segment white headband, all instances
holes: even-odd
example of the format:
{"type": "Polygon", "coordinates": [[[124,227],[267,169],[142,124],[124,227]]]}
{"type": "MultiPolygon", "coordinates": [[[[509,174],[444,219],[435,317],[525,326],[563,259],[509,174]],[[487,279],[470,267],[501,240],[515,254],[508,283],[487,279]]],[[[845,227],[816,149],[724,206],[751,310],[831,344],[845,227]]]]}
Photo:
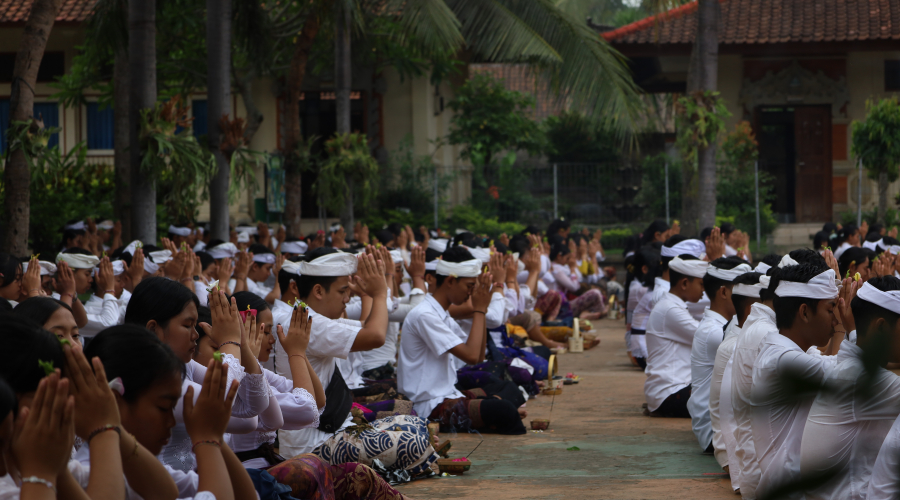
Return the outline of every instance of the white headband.
{"type": "Polygon", "coordinates": [[[300,270],[300,263],[294,262],[288,260],[284,260],[286,261],[282,265],[281,270],[285,271],[285,272],[299,276],[301,275],[300,270]]]}
{"type": "Polygon", "coordinates": [[[482,267],[482,260],[474,259],[458,263],[446,262],[442,260],[437,261],[436,269],[436,274],[444,276],[461,277],[476,277],[480,275],[482,267]]]}
{"type": "Polygon", "coordinates": [[[764,287],[764,288],[768,289],[770,285],[772,276],[764,275],[760,277],[759,281],[764,287]]]}
{"type": "Polygon", "coordinates": [[[97,228],[103,230],[108,231],[114,228],[115,223],[111,220],[105,220],[97,224],[97,228]]]}
{"type": "Polygon", "coordinates": [[[155,274],[159,270],[159,266],[153,262],[148,258],[143,259],[143,265],[144,271],[150,274],[155,274]]]}
{"type": "MultiPolygon", "coordinates": [[[[117,260],[111,262],[113,270],[113,275],[118,276],[124,273],[125,269],[124,262],[125,261],[117,260]]],[[[99,273],[99,267],[95,267],[93,271],[94,276],[97,276],[99,273]]]]}
{"type": "Polygon", "coordinates": [[[896,314],[900,314],[900,291],[894,291],[884,292],[866,282],[857,292],[857,296],[861,299],[888,310],[896,314]]]}
{"type": "Polygon", "coordinates": [[[766,274],[767,271],[773,267],[763,262],[759,262],[754,270],[756,272],[758,272],[762,274],[766,274]]]}
{"type": "Polygon", "coordinates": [[[433,260],[425,263],[425,270],[428,271],[436,271],[438,262],[439,262],[439,259],[435,259],[433,260]]]}
{"type": "Polygon", "coordinates": [[[695,239],[688,239],[680,242],[671,247],[663,246],[661,249],[661,257],[677,257],[678,255],[687,254],[700,258],[706,253],[706,249],[705,245],[702,241],[695,239]]]}
{"type": "Polygon", "coordinates": [[[308,246],[305,242],[297,240],[299,241],[282,242],[281,247],[282,253],[303,254],[308,250],[308,246]]]}
{"type": "Polygon", "coordinates": [[[466,247],[469,251],[473,257],[479,260],[484,263],[488,263],[491,257],[491,253],[489,249],[483,248],[472,248],[466,247]]]}
{"type": "MultiPolygon", "coordinates": [[[[43,261],[39,261],[39,265],[41,269],[40,274],[41,276],[54,275],[57,271],[57,266],[50,262],[43,261]]],[[[27,271],[29,262],[23,262],[23,273],[27,271]]]]}
{"type": "Polygon", "coordinates": [[[428,243],[428,248],[432,249],[438,252],[443,253],[447,248],[449,241],[443,238],[431,238],[428,243]]]}
{"type": "Polygon", "coordinates": [[[721,269],[710,264],[707,269],[707,273],[715,278],[726,281],[731,282],[736,278],[748,272],[752,272],[752,268],[747,264],[741,264],[732,269],[721,269]]]}
{"type": "Polygon", "coordinates": [[[64,226],[64,230],[72,230],[77,231],[81,230],[81,231],[85,230],[85,224],[83,220],[70,224],[68,224],[64,226]]]}
{"type": "Polygon", "coordinates": [[[884,244],[883,239],[879,239],[878,241],[872,242],[867,241],[863,242],[862,246],[873,251],[877,251],[878,247],[880,247],[885,248],[884,244]]]}
{"type": "Polygon", "coordinates": [[[142,247],[143,245],[141,241],[139,240],[133,240],[123,251],[123,253],[128,253],[134,256],[135,252],[139,245],[142,247]]]}
{"type": "Polygon", "coordinates": [[[341,227],[340,223],[334,223],[336,224],[332,224],[329,228],[329,232],[334,232],[338,231],[341,227]]]}
{"type": "Polygon", "coordinates": [[[759,282],[756,284],[735,284],[732,291],[733,294],[738,295],[757,298],[760,298],[760,292],[768,287],[770,281],[768,276],[761,276],[759,282]],[[764,280],[763,278],[768,278],[764,280]]]}
{"type": "Polygon", "coordinates": [[[333,277],[348,276],[356,273],[358,265],[357,257],[352,254],[340,252],[336,252],[319,257],[310,262],[303,262],[299,263],[299,267],[300,275],[333,277]]]}
{"type": "Polygon", "coordinates": [[[91,269],[95,267],[100,260],[99,258],[93,255],[76,254],[68,253],[59,253],[55,262],[65,261],[72,269],[91,269]]]}
{"type": "Polygon", "coordinates": [[[225,242],[218,245],[208,250],[208,252],[214,259],[233,258],[237,252],[237,247],[233,243],[229,242],[225,242]]]}
{"type": "Polygon", "coordinates": [[[173,234],[179,236],[186,237],[191,235],[191,229],[187,227],[177,227],[171,224],[168,229],[168,233],[173,234]]]}
{"type": "Polygon", "coordinates": [[[785,254],[782,258],[780,262],[777,267],[780,269],[791,266],[796,266],[800,264],[788,255],[790,254],[785,254]]]}
{"type": "Polygon", "coordinates": [[[894,255],[900,254],[900,245],[892,245],[886,250],[890,253],[894,255]]]}
{"type": "Polygon", "coordinates": [[[250,233],[246,232],[239,232],[237,236],[237,242],[240,243],[249,243],[250,239],[250,233]]]}
{"type": "Polygon", "coordinates": [[[161,264],[167,262],[172,259],[172,252],[169,250],[159,250],[157,251],[149,252],[149,256],[155,264],[161,264]]]}
{"type": "Polygon", "coordinates": [[[686,276],[698,278],[702,278],[706,273],[709,266],[708,262],[700,260],[683,260],[679,257],[675,257],[669,264],[669,269],[686,276]]]}
{"type": "Polygon", "coordinates": [[[393,264],[401,263],[404,262],[401,251],[398,249],[393,249],[395,250],[390,250],[390,252],[393,264]]]}
{"type": "Polygon", "coordinates": [[[258,230],[256,226],[239,226],[234,229],[238,233],[246,233],[250,235],[254,235],[258,234],[258,230]]]}
{"type": "Polygon", "coordinates": [[[254,254],[253,259],[254,262],[268,264],[274,264],[276,260],[276,257],[274,253],[261,253],[259,254],[254,254]]]}
{"type": "Polygon", "coordinates": [[[835,272],[831,269],[829,269],[810,279],[808,283],[803,283],[788,281],[781,281],[775,291],[775,294],[779,297],[798,297],[823,300],[833,299],[838,296],[839,290],[835,283],[835,272]]]}

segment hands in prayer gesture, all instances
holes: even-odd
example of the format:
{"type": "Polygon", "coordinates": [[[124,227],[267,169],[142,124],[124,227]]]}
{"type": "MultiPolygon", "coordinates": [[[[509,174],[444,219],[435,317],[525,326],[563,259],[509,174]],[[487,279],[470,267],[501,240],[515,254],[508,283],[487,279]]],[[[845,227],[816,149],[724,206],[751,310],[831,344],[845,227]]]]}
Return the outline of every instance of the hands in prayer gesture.
{"type": "Polygon", "coordinates": [[[529,273],[532,272],[539,272],[541,268],[541,255],[539,249],[533,248],[528,251],[522,259],[526,269],[529,273]]]}
{"type": "Polygon", "coordinates": [[[313,240],[308,242],[308,251],[311,251],[317,248],[321,247],[325,245],[325,235],[324,231],[320,231],[313,240]]]}
{"type": "Polygon", "coordinates": [[[258,358],[265,335],[265,323],[257,323],[257,316],[252,314],[246,314],[242,327],[242,360],[244,353],[254,360],[258,358]]]}
{"type": "Polygon", "coordinates": [[[20,294],[30,297],[42,296],[41,279],[40,275],[41,267],[37,256],[33,256],[29,262],[28,268],[24,274],[21,284],[20,294]]]}
{"type": "Polygon", "coordinates": [[[408,265],[404,263],[408,274],[414,278],[424,276],[425,270],[425,248],[422,246],[416,246],[410,253],[410,262],[408,265]]]}
{"type": "Polygon", "coordinates": [[[235,398],[239,383],[235,379],[229,388],[227,384],[227,364],[219,362],[214,359],[209,362],[200,393],[195,404],[193,394],[193,386],[188,387],[183,399],[183,418],[186,429],[193,443],[214,441],[221,442],[231,415],[232,404],[235,398]]]}
{"type": "Polygon", "coordinates": [[[290,324],[287,336],[285,336],[282,325],[278,325],[276,331],[279,341],[289,356],[304,356],[309,343],[311,327],[313,319],[309,317],[308,310],[304,307],[295,307],[292,312],[290,324]]]}
{"type": "Polygon", "coordinates": [[[725,255],[725,240],[719,227],[714,227],[705,242],[706,248],[706,256],[708,261],[712,261],[725,255]]]}
{"type": "Polygon", "coordinates": [[[836,331],[842,330],[846,333],[855,329],[855,322],[850,305],[857,292],[858,288],[862,285],[863,281],[857,281],[851,277],[843,280],[841,289],[833,311],[834,317],[833,326],[836,331]]]}
{"type": "Polygon", "coordinates": [[[823,250],[822,256],[825,260],[828,267],[834,271],[836,276],[840,277],[840,272],[838,263],[833,253],[830,249],[823,250]]]}
{"type": "Polygon", "coordinates": [[[242,324],[240,315],[238,311],[235,299],[232,297],[230,303],[223,290],[215,290],[209,293],[208,304],[211,313],[212,325],[205,323],[200,323],[200,326],[216,345],[221,346],[225,342],[234,342],[239,343],[242,339],[242,324]]]}
{"type": "Polygon", "coordinates": [[[474,287],[471,292],[471,297],[473,309],[477,311],[485,312],[490,304],[492,292],[492,275],[488,271],[478,276],[474,287]]]}
{"type": "Polygon", "coordinates": [[[360,293],[368,296],[375,297],[386,293],[387,289],[387,285],[385,279],[385,265],[382,257],[377,260],[374,255],[376,250],[373,246],[368,246],[365,253],[358,256],[358,266],[357,273],[351,277],[351,287],[360,293]]]}
{"type": "Polygon", "coordinates": [[[30,406],[20,408],[10,448],[20,473],[24,477],[35,476],[55,484],[58,476],[65,471],[71,454],[75,436],[74,417],[74,398],[69,395],[69,379],[61,379],[58,371],[41,380],[30,406]]]}
{"type": "Polygon", "coordinates": [[[73,297],[76,290],[76,285],[73,271],[71,269],[66,262],[62,261],[57,263],[57,273],[54,279],[54,289],[62,296],[68,295],[73,297]]]}
{"type": "Polygon", "coordinates": [[[498,252],[495,251],[493,247],[491,247],[492,254],[490,255],[490,259],[488,265],[488,272],[494,277],[500,279],[506,275],[506,271],[504,263],[504,256],[498,252]]]}
{"type": "Polygon", "coordinates": [[[111,262],[108,257],[103,257],[98,265],[99,271],[96,278],[97,282],[97,288],[101,297],[108,292],[114,293],[115,282],[115,278],[111,262]]]}
{"type": "Polygon", "coordinates": [[[78,408],[74,421],[76,434],[83,439],[87,439],[91,432],[107,425],[120,426],[120,419],[117,402],[113,392],[109,386],[103,365],[99,358],[95,357],[89,363],[81,350],[74,350],[68,345],[64,345],[68,378],[70,379],[70,391],[74,398],[78,408]]]}
{"type": "Polygon", "coordinates": [[[349,246],[346,242],[346,233],[345,229],[341,226],[331,235],[333,248],[348,248],[349,246]]]}
{"type": "Polygon", "coordinates": [[[234,267],[234,277],[239,280],[246,279],[247,277],[252,260],[253,254],[248,252],[239,252],[236,256],[237,260],[234,267]]]}

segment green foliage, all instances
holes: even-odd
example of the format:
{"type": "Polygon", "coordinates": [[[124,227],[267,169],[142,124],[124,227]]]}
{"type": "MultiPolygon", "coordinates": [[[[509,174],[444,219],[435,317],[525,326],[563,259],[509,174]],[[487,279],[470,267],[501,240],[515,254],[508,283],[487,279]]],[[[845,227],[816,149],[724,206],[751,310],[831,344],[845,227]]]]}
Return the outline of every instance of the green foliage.
{"type": "Polygon", "coordinates": [[[377,179],[379,167],[369,150],[366,134],[356,133],[347,134],[337,134],[324,143],[325,157],[319,164],[317,179],[312,186],[321,204],[334,213],[340,213],[343,209],[347,199],[349,188],[348,180],[353,180],[354,198],[360,201],[358,208],[366,208],[374,198],[373,193],[377,179]]]}
{"type": "Polygon", "coordinates": [[[547,153],[549,162],[562,162],[585,163],[614,162],[619,160],[621,156],[619,146],[614,133],[600,123],[578,112],[567,110],[558,115],[547,118],[544,123],[548,142],[547,153]]]}
{"type": "Polygon", "coordinates": [[[382,166],[377,205],[385,218],[392,221],[387,212],[412,222],[405,222],[416,227],[422,225],[433,226],[434,202],[434,182],[438,181],[439,208],[445,205],[448,186],[455,177],[455,171],[451,170],[449,174],[435,165],[431,156],[414,154],[411,134],[407,135],[401,141],[397,149],[390,154],[387,162],[382,166]]]}
{"type": "Polygon", "coordinates": [[[647,206],[647,219],[663,218],[666,212],[665,205],[665,163],[669,164],[668,174],[669,180],[669,198],[670,216],[673,220],[681,218],[682,176],[682,162],[663,153],[646,157],[643,162],[642,169],[642,187],[636,199],[639,203],[647,206]]]}
{"type": "Polygon", "coordinates": [[[711,91],[698,91],[691,94],[685,95],[677,99],[675,104],[676,122],[676,145],[686,163],[693,165],[696,160],[697,147],[708,147],[711,142],[715,141],[718,135],[725,127],[724,119],[730,117],[731,113],[727,109],[725,102],[720,96],[719,92],[711,91]]]}
{"type": "Polygon", "coordinates": [[[865,121],[854,120],[852,127],[852,155],[861,160],[870,178],[878,180],[880,173],[886,173],[888,182],[895,182],[900,176],[900,125],[900,103],[895,97],[876,102],[866,101],[867,115],[865,121]]]}
{"type": "Polygon", "coordinates": [[[450,144],[463,146],[460,156],[462,160],[468,160],[477,166],[491,165],[501,152],[526,151],[534,156],[539,154],[545,149],[546,139],[540,125],[529,117],[536,101],[532,96],[515,91],[507,90],[502,83],[485,74],[475,74],[460,88],[448,105],[454,112],[451,129],[448,139],[450,144]]]}
{"type": "Polygon", "coordinates": [[[113,208],[114,191],[113,168],[108,165],[90,165],[87,160],[87,146],[80,142],[68,153],[62,154],[59,148],[49,148],[34,157],[27,156],[31,175],[30,237],[29,245],[35,253],[41,253],[49,256],[59,250],[60,230],[68,220],[73,218],[92,217],[99,220],[114,217],[113,208]]]}
{"type": "Polygon", "coordinates": [[[36,119],[25,121],[12,121],[10,129],[8,130],[9,136],[8,140],[9,150],[23,149],[25,153],[26,158],[31,158],[37,156],[46,151],[50,139],[53,134],[58,133],[61,129],[57,127],[44,128],[40,122],[36,119]]]}
{"type": "Polygon", "coordinates": [[[626,226],[625,228],[617,228],[605,229],[603,230],[602,239],[603,246],[607,249],[615,248],[620,249],[625,247],[625,240],[635,234],[635,230],[626,226]]]}
{"type": "Polygon", "coordinates": [[[525,225],[515,222],[500,222],[496,216],[492,217],[486,217],[474,207],[467,205],[460,205],[453,208],[449,223],[451,230],[460,229],[466,229],[476,234],[492,237],[497,237],[501,234],[513,235],[524,230],[525,225]]]}
{"type": "MultiPolygon", "coordinates": [[[[717,216],[731,217],[733,225],[754,236],[756,227],[754,163],[758,157],[758,145],[749,123],[743,121],[737,124],[735,131],[727,135],[721,144],[718,168],[717,199],[717,216]]],[[[772,211],[771,204],[775,199],[774,188],[775,177],[764,171],[759,171],[760,226],[762,234],[769,234],[774,230],[777,224],[772,211]]]]}
{"type": "MultiPolygon", "coordinates": [[[[900,226],[900,210],[893,208],[887,208],[885,216],[885,220],[884,224],[889,227],[900,226]]],[[[843,211],[839,216],[838,219],[842,225],[846,225],[850,223],[856,224],[857,220],[857,212],[854,210],[843,211]]],[[[867,221],[871,224],[877,222],[878,208],[875,207],[870,210],[862,212],[862,220],[867,221]]]]}
{"type": "Polygon", "coordinates": [[[746,121],[741,121],[736,126],[735,131],[727,135],[723,141],[719,150],[721,158],[730,163],[740,171],[752,170],[759,156],[758,145],[750,123],[746,121]]]}
{"type": "Polygon", "coordinates": [[[178,220],[194,220],[198,206],[208,194],[208,183],[216,168],[214,156],[193,137],[186,118],[187,112],[178,96],[166,102],[160,101],[152,108],[141,110],[140,146],[142,151],[141,170],[157,182],[157,189],[171,218],[178,220]],[[179,125],[184,128],[181,132],[176,133],[176,129],[179,125]]]}

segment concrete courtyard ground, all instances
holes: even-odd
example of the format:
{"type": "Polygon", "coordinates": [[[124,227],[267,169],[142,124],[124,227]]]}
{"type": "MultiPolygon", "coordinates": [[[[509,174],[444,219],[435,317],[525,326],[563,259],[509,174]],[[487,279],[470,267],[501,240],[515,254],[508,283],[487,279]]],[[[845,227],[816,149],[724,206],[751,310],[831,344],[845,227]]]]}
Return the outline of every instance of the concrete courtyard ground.
{"type": "MultiPolygon", "coordinates": [[[[514,436],[486,435],[486,439],[471,456],[472,469],[463,476],[423,480],[397,487],[402,493],[416,500],[455,498],[500,500],[519,499],[739,499],[731,491],[728,479],[711,455],[703,455],[690,427],[690,420],[651,418],[642,415],[644,373],[630,365],[626,355],[623,321],[602,320],[594,323],[602,344],[582,354],[568,353],[560,356],[560,374],[571,372],[582,377],[580,384],[568,386],[556,398],[550,416],[551,396],[541,396],[528,402],[526,425],[531,418],[551,418],[551,431],[514,436]],[[580,451],[567,451],[576,446],[580,451]]],[[[479,444],[478,435],[459,435],[453,438],[452,458],[464,456],[479,444]]]]}

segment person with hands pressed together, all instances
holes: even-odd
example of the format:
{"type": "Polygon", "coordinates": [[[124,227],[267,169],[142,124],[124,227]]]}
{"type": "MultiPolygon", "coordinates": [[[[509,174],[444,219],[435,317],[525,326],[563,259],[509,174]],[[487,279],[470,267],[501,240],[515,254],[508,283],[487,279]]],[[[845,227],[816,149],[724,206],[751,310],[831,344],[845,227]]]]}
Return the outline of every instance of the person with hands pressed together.
{"type": "Polygon", "coordinates": [[[485,315],[491,300],[492,280],[490,273],[482,273],[482,261],[473,258],[470,252],[460,246],[448,249],[437,263],[436,289],[407,316],[401,341],[399,357],[398,389],[412,400],[417,413],[441,422],[443,429],[448,430],[451,423],[468,422],[473,429],[508,434],[524,434],[525,430],[516,403],[497,398],[477,399],[465,396],[455,387],[457,376],[454,359],[473,364],[484,358],[486,340],[485,315]],[[465,333],[447,312],[450,306],[466,303],[470,298],[474,313],[471,330],[465,333]]]}
{"type": "Polygon", "coordinates": [[[75,296],[76,286],[74,274],[72,270],[65,261],[61,261],[57,263],[57,271],[56,275],[53,279],[53,287],[55,291],[51,296],[55,299],[59,300],[70,307],[78,328],[84,327],[88,321],[87,314],[82,304],[75,296]]]}
{"type": "MultiPolygon", "coordinates": [[[[375,349],[384,345],[388,319],[385,262],[367,253],[356,256],[328,248],[319,248],[309,253],[304,261],[298,263],[296,268],[285,266],[282,271],[289,287],[288,296],[294,295],[307,306],[312,323],[309,343],[306,355],[319,380],[323,383],[328,404],[317,428],[283,432],[279,437],[282,454],[289,457],[310,451],[332,464],[356,462],[368,465],[377,457],[388,467],[401,468],[414,475],[424,472],[436,458],[427,429],[427,422],[422,418],[405,415],[398,415],[374,421],[360,433],[346,430],[352,423],[352,394],[348,387],[355,375],[347,359],[350,352],[375,349]],[[351,284],[371,299],[371,308],[363,322],[341,319],[348,301],[351,284]],[[287,274],[284,270],[293,271],[298,274],[287,274]]],[[[291,359],[279,341],[276,345],[276,368],[281,370],[282,361],[291,359]]],[[[284,325],[276,311],[276,321],[284,325]]]]}

